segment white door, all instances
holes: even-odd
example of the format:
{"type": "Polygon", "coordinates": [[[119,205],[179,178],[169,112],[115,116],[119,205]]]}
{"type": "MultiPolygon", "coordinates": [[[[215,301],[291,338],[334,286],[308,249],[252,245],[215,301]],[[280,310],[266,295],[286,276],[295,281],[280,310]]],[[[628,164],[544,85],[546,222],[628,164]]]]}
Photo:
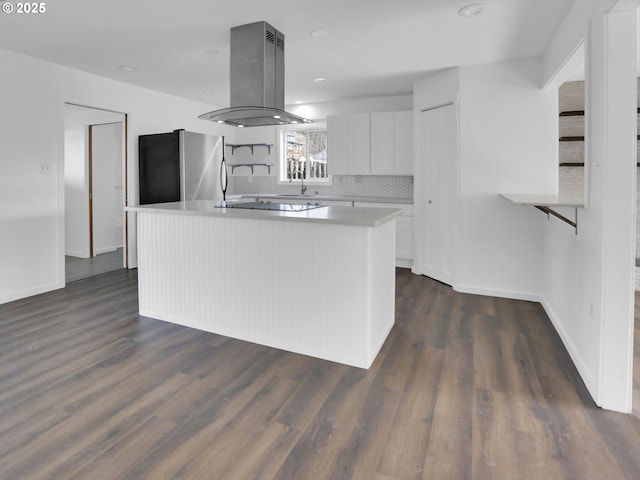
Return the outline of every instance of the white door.
{"type": "Polygon", "coordinates": [[[448,284],[453,284],[454,266],[454,231],[457,196],[457,129],[454,106],[449,105],[421,112],[420,120],[420,166],[416,186],[418,190],[417,201],[422,202],[416,213],[421,216],[417,223],[417,247],[416,254],[417,266],[413,268],[415,273],[423,274],[448,284]]]}

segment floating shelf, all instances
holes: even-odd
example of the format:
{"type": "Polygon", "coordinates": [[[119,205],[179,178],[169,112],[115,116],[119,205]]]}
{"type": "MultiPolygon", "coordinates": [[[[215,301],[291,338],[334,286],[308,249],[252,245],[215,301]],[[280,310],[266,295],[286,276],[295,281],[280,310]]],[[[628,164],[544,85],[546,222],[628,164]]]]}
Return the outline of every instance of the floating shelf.
{"type": "MultiPolygon", "coordinates": [[[[561,142],[575,142],[584,141],[585,137],[583,136],[567,136],[563,137],[560,137],[559,140],[561,142]]],[[[640,140],[640,135],[637,135],[637,140],[640,140]]]]}
{"type": "MultiPolygon", "coordinates": [[[[586,111],[582,110],[573,110],[571,111],[564,111],[559,113],[560,118],[561,117],[572,116],[584,116],[586,111]]],[[[638,108],[636,113],[640,114],[640,108],[638,108]]]]}
{"type": "Polygon", "coordinates": [[[571,111],[564,111],[559,113],[559,116],[562,117],[583,116],[585,114],[584,110],[575,110],[571,111]]]}
{"type": "Polygon", "coordinates": [[[254,147],[259,146],[266,147],[268,150],[269,155],[271,152],[271,148],[273,144],[260,143],[242,144],[231,144],[227,143],[226,146],[232,148],[232,154],[235,154],[234,153],[237,148],[246,147],[250,148],[253,155],[254,151],[254,147]]]}
{"type": "MultiPolygon", "coordinates": [[[[586,165],[583,163],[579,163],[566,162],[558,164],[561,167],[583,167],[586,165]]],[[[640,162],[639,162],[635,165],[638,167],[640,167],[640,162]]]]}
{"type": "Polygon", "coordinates": [[[251,172],[253,175],[254,171],[254,167],[258,166],[265,167],[268,169],[268,173],[270,174],[271,168],[274,164],[264,163],[244,163],[240,164],[230,164],[227,166],[232,168],[231,169],[232,175],[237,167],[246,167],[251,168],[251,172]]]}
{"type": "Polygon", "coordinates": [[[561,197],[557,195],[539,194],[500,194],[500,196],[515,205],[526,206],[531,206],[548,215],[552,215],[573,227],[577,236],[578,233],[578,208],[584,207],[584,200],[575,198],[561,197]],[[574,208],[575,220],[570,219],[553,209],[556,207],[565,207],[574,208]]]}

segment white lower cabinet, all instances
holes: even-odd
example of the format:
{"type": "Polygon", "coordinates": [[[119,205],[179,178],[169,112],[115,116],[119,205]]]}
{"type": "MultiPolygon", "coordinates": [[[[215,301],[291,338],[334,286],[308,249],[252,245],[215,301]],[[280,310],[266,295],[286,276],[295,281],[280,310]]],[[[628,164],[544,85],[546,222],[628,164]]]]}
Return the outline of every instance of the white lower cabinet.
{"type": "Polygon", "coordinates": [[[413,204],[378,203],[360,202],[355,202],[353,206],[358,207],[391,208],[403,209],[402,215],[396,218],[396,267],[412,268],[413,264],[413,204]]]}
{"type": "Polygon", "coordinates": [[[413,216],[403,215],[396,219],[396,266],[407,268],[411,268],[413,264],[413,216]]]}

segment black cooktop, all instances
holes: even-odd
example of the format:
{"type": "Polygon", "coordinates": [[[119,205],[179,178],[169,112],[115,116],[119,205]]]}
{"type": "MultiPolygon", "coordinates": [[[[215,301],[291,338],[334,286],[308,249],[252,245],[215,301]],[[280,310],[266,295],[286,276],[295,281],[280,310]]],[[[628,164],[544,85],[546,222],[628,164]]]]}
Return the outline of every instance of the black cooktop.
{"type": "Polygon", "coordinates": [[[269,201],[260,201],[256,202],[232,203],[226,204],[226,208],[252,209],[263,210],[288,211],[296,212],[304,211],[321,207],[324,206],[319,203],[294,204],[284,203],[273,203],[269,201]]]}

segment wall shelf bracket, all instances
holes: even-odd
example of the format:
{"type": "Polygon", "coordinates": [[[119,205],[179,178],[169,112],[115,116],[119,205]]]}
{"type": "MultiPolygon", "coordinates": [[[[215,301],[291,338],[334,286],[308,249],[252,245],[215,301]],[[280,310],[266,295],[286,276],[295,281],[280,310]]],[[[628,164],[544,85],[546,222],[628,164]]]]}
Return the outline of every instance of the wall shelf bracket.
{"type": "Polygon", "coordinates": [[[232,168],[231,169],[232,175],[237,167],[247,167],[251,169],[251,174],[255,173],[254,172],[254,167],[259,166],[266,167],[268,170],[269,175],[270,175],[273,164],[265,163],[244,163],[240,164],[231,164],[227,165],[232,168]]]}
{"type": "Polygon", "coordinates": [[[267,147],[269,155],[271,152],[271,148],[273,144],[262,143],[240,144],[231,144],[227,143],[226,146],[232,148],[232,156],[237,148],[246,147],[247,147],[251,149],[252,156],[254,152],[254,147],[259,146],[267,147]]]}
{"type": "Polygon", "coordinates": [[[578,220],[577,207],[574,207],[575,217],[575,221],[572,220],[559,213],[547,206],[543,205],[534,205],[534,207],[543,212],[547,214],[547,216],[552,215],[570,225],[574,227],[576,236],[578,233],[578,220]]]}

